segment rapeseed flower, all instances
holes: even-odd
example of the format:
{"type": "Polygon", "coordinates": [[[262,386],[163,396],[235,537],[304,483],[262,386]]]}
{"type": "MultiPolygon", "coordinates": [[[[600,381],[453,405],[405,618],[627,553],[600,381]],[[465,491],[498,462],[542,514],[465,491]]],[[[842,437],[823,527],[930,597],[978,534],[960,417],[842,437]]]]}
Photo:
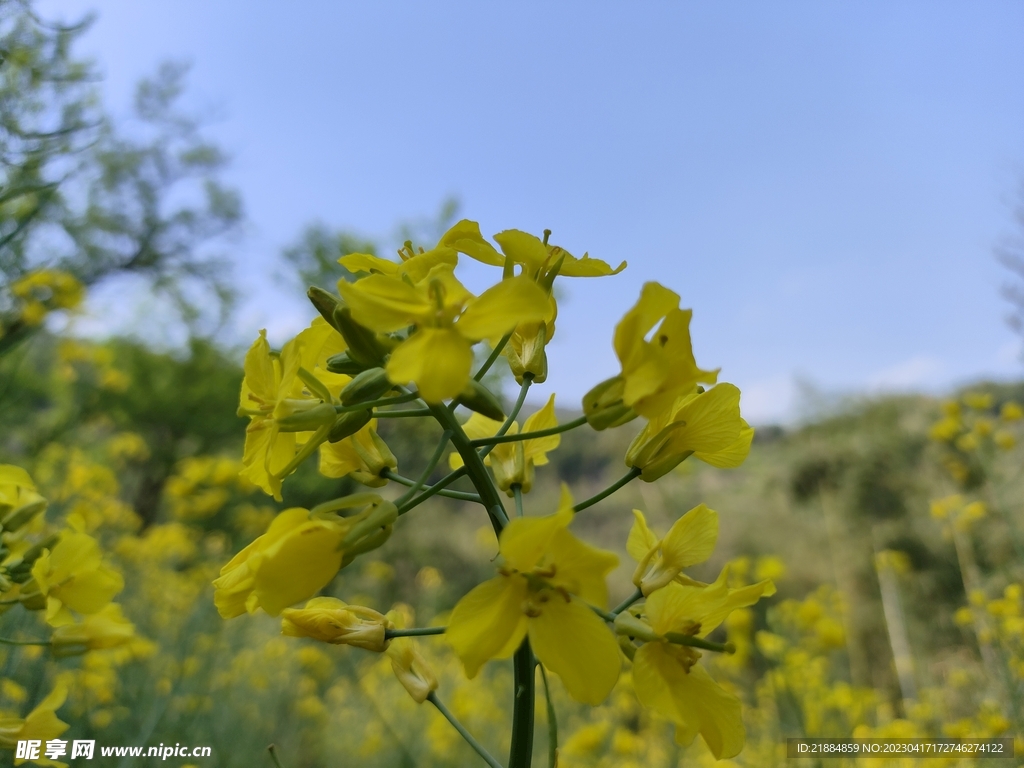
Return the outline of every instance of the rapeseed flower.
{"type": "MultiPolygon", "coordinates": [[[[65,685],[59,684],[24,718],[14,718],[10,717],[0,718],[0,748],[15,749],[19,741],[36,740],[44,744],[47,740],[56,738],[71,726],[56,717],[55,710],[60,708],[66,700],[68,691],[65,685]]],[[[44,758],[33,761],[40,764],[56,764],[44,758]]],[[[16,758],[13,765],[19,765],[27,761],[16,758]]]]}
{"type": "Polygon", "coordinates": [[[694,647],[672,642],[677,636],[703,638],[720,625],[732,611],[754,604],[760,598],[774,593],[774,584],[766,581],[738,589],[728,588],[728,566],[713,584],[701,587],[670,583],[649,595],[643,606],[643,616],[651,631],[633,657],[633,684],[640,702],[676,724],[676,740],[683,745],[689,745],[699,732],[716,759],[733,757],[743,749],[745,736],[739,699],[719,686],[698,662],[702,655],[694,647]]]}
{"type": "Polygon", "coordinates": [[[569,277],[591,277],[612,275],[622,271],[627,266],[625,260],[613,269],[604,261],[590,258],[587,253],[579,259],[558,246],[550,245],[533,235],[517,230],[506,230],[495,235],[493,239],[499,244],[502,254],[483,238],[477,222],[462,220],[449,229],[441,239],[441,245],[450,247],[476,260],[492,266],[504,266],[507,259],[522,266],[523,274],[536,280],[544,276],[557,262],[562,261],[557,274],[569,277]]]}
{"type": "Polygon", "coordinates": [[[524,277],[505,279],[475,298],[455,277],[451,265],[442,263],[432,268],[420,282],[411,284],[398,277],[377,273],[353,283],[342,281],[338,288],[355,321],[377,333],[391,333],[414,327],[412,333],[393,350],[386,366],[388,379],[397,384],[408,384],[415,381],[420,395],[430,404],[457,397],[467,385],[473,358],[472,342],[498,338],[521,322],[543,320],[548,311],[548,296],[536,283],[524,277]]]}
{"type": "Polygon", "coordinates": [[[54,626],[71,623],[73,619],[69,609],[85,614],[93,614],[105,607],[124,586],[123,578],[118,572],[104,563],[98,542],[87,534],[69,530],[64,532],[52,551],[45,549],[32,565],[31,574],[41,594],[46,597],[46,621],[54,626]]]}
{"type": "Polygon", "coordinates": [[[288,636],[309,638],[336,645],[349,645],[381,653],[388,648],[389,641],[385,639],[385,632],[391,625],[385,616],[372,609],[356,605],[349,605],[334,597],[317,597],[309,600],[303,609],[288,608],[282,612],[282,633],[288,636]]]}
{"type": "Polygon", "coordinates": [[[319,470],[326,477],[337,478],[349,476],[362,484],[372,487],[381,487],[387,484],[387,479],[383,475],[386,470],[396,470],[398,465],[397,459],[376,431],[377,420],[373,419],[356,433],[336,442],[328,442],[321,444],[319,470]]]}
{"type": "Polygon", "coordinates": [[[683,569],[707,560],[713,552],[718,536],[718,514],[702,504],[687,512],[676,521],[664,537],[660,538],[648,528],[645,517],[639,509],[633,510],[635,520],[626,544],[627,551],[638,563],[632,581],[645,596],[675,580],[683,584],[700,585],[682,574],[683,569]]]}
{"type": "Polygon", "coordinates": [[[642,470],[641,478],[648,482],[657,480],[691,455],[715,467],[728,468],[739,466],[749,453],[754,431],[741,417],[739,408],[740,392],[734,385],[722,383],[705,392],[683,395],[676,399],[671,408],[651,419],[631,443],[626,454],[626,465],[642,470]]]}
{"type": "Polygon", "coordinates": [[[487,659],[511,657],[527,636],[540,662],[560,677],[572,697],[595,706],[605,699],[618,678],[621,662],[616,640],[605,624],[587,604],[607,608],[606,575],[619,564],[615,554],[588,546],[567,531],[574,516],[570,494],[564,488],[559,510],[551,516],[514,519],[501,533],[498,550],[504,562],[495,578],[477,586],[459,601],[452,613],[446,637],[462,661],[468,676],[473,679],[487,659]]]}
{"type": "Polygon", "coordinates": [[[221,569],[220,577],[213,582],[215,589],[214,600],[221,617],[232,618],[246,612],[253,613],[261,606],[268,615],[277,616],[287,607],[311,597],[331,580],[341,567],[343,556],[342,543],[356,518],[313,518],[307,509],[291,508],[282,512],[275,518],[266,532],[242,550],[221,569]]]}
{"type": "Polygon", "coordinates": [[[87,617],[80,623],[62,625],[56,628],[50,637],[54,655],[58,657],[76,655],[89,651],[114,648],[131,642],[135,637],[135,626],[124,617],[119,605],[112,603],[100,611],[87,617]]]}
{"type": "MultiPolygon", "coordinates": [[[[512,495],[511,486],[517,483],[525,494],[532,489],[535,466],[542,466],[548,463],[547,453],[554,450],[560,445],[561,434],[496,444],[484,461],[492,470],[499,489],[512,495]]],[[[551,395],[544,406],[526,419],[523,429],[524,433],[552,428],[558,424],[554,406],[555,395],[551,395]]],[[[469,438],[477,439],[494,436],[503,424],[475,412],[462,427],[469,438]]],[[[449,455],[449,464],[452,469],[457,469],[463,465],[462,457],[456,452],[449,455]]],[[[506,434],[515,435],[519,432],[518,422],[514,421],[506,434]]]]}

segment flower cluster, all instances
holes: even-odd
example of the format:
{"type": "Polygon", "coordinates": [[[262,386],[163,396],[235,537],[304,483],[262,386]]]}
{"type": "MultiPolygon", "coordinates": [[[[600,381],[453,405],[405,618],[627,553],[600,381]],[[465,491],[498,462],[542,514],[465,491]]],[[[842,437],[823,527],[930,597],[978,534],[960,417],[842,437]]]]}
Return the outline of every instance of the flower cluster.
{"type": "MultiPolygon", "coordinates": [[[[514,657],[516,686],[534,689],[534,656],[578,702],[597,707],[608,698],[628,662],[638,701],[676,724],[678,742],[689,745],[699,732],[716,758],[733,757],[744,747],[740,700],[715,682],[700,661],[703,652],[735,652],[735,647],[708,638],[730,615],[775,592],[770,578],[738,588],[730,584],[728,567],[710,584],[694,580],[683,571],[710,558],[718,535],[718,514],[702,505],[681,516],[663,538],[652,532],[639,509],[626,548],[637,561],[634,598],[609,611],[607,578],[620,562],[616,554],[588,545],[569,530],[577,514],[637,478],[654,483],[691,455],[720,469],[740,465],[750,450],[753,431],[739,414],[740,391],[694,361],[689,331],[691,311],[680,309],[679,295],[652,282],[615,328],[613,345],[622,370],[584,396],[582,418],[559,422],[553,396],[521,424],[516,420],[531,386],[545,381],[548,372],[547,345],[555,334],[556,278],[612,276],[625,267],[571,254],[543,238],[510,229],[493,236],[497,248],[482,237],[475,221],[454,224],[429,251],[407,242],[394,261],[363,253],[346,254],[339,261],[355,279],[339,279],[337,295],[313,287],[308,296],[319,314],[308,328],[274,352],[263,331],[246,356],[238,413],[249,418],[241,475],[280,501],[283,481],[318,450],[320,474],[382,489],[278,513],[266,531],[224,566],[214,584],[216,606],[225,619],[259,610],[282,618],[283,634],[386,653],[399,680],[417,702],[430,700],[451,720],[437,696],[437,678],[411,636],[442,633],[472,680],[489,660],[514,657]],[[368,607],[317,594],[351,561],[385,543],[402,516],[435,494],[481,504],[498,538],[497,574],[460,598],[443,626],[417,629],[368,607]],[[523,500],[566,431],[583,427],[605,431],[640,416],[646,421],[626,452],[627,475],[598,495],[577,503],[565,485],[554,514],[526,515],[523,500]],[[431,461],[417,481],[398,474],[399,462],[377,431],[380,419],[433,419],[443,431],[431,461]],[[498,281],[477,296],[455,274],[460,255],[501,269],[498,281]],[[510,412],[483,377],[502,354],[521,390],[510,412]],[[474,374],[474,346],[484,341],[492,351],[474,374]],[[448,450],[449,475],[434,480],[434,471],[448,450]],[[392,482],[409,488],[397,499],[387,493],[392,482]],[[464,477],[472,483],[472,492],[448,487],[464,477]],[[515,516],[506,511],[501,493],[515,500],[515,516]]],[[[524,729],[532,729],[533,703],[523,700],[515,714],[511,764],[529,765],[524,729]]]]}

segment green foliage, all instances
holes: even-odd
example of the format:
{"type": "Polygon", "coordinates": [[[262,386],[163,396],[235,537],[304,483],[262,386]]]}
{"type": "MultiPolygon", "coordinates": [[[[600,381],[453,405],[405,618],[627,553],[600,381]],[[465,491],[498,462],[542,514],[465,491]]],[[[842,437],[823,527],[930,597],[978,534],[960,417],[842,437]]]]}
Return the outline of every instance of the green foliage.
{"type": "Polygon", "coordinates": [[[226,158],[223,152],[203,135],[200,123],[180,108],[187,67],[169,62],[137,87],[132,128],[116,125],[102,110],[96,75],[91,65],[74,56],[75,43],[90,25],[90,17],[71,27],[53,26],[39,19],[27,1],[5,0],[0,6],[0,49],[6,53],[0,70],[0,266],[0,329],[7,336],[27,333],[32,325],[13,316],[9,285],[36,269],[59,269],[71,274],[88,287],[114,276],[128,274],[143,278],[147,285],[170,296],[190,324],[202,319],[196,291],[212,291],[218,305],[225,309],[231,295],[224,264],[209,248],[234,231],[242,218],[240,197],[220,181],[226,158]]]}

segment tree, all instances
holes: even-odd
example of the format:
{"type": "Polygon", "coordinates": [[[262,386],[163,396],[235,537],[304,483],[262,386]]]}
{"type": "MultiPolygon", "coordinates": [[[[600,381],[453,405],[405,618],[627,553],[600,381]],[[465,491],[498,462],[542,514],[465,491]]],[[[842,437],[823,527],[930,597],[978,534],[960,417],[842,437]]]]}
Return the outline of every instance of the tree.
{"type": "Polygon", "coordinates": [[[26,0],[0,0],[0,246],[0,336],[21,338],[36,325],[20,315],[10,289],[18,280],[40,269],[62,270],[89,288],[124,273],[143,277],[151,288],[171,296],[187,321],[197,321],[196,290],[213,290],[223,311],[231,298],[223,262],[212,254],[209,247],[236,229],[243,215],[239,196],[220,180],[227,156],[204,136],[199,121],[179,108],[187,67],[167,62],[137,87],[132,130],[114,124],[100,107],[98,79],[91,65],[74,57],[73,45],[89,26],[91,17],[71,26],[52,25],[38,18],[26,0]]]}

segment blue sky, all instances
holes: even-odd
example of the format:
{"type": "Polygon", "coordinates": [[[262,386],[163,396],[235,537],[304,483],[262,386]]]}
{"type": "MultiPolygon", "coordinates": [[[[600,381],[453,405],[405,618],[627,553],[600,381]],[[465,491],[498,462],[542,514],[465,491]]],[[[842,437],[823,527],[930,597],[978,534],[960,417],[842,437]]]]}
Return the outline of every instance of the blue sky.
{"type": "MultiPolygon", "coordinates": [[[[249,295],[232,330],[238,340],[250,340],[262,326],[281,340],[312,316],[300,301],[280,297],[274,279],[279,251],[314,219],[387,240],[398,221],[430,215],[452,194],[487,235],[508,228],[554,231],[553,243],[630,267],[618,277],[569,283],[561,310],[548,385],[569,403],[617,368],[610,344],[612,327],[649,279],[674,288],[694,311],[693,333],[698,362],[742,387],[745,413],[756,423],[791,417],[800,411],[798,379],[834,393],[908,389],[939,391],[979,377],[1018,378],[1021,370],[1016,336],[1005,326],[1000,287],[1009,277],[993,257],[993,246],[1015,232],[1011,211],[1024,177],[1024,3],[923,3],[418,3],[114,1],[42,3],[43,15],[70,18],[94,8],[99,18],[81,48],[100,62],[110,109],[127,114],[133,83],[167,57],[191,60],[190,103],[218,114],[211,132],[234,156],[228,179],[243,193],[248,216],[245,238],[232,247],[249,295]]],[[[470,287],[483,287],[483,268],[470,270],[470,287]]]]}

